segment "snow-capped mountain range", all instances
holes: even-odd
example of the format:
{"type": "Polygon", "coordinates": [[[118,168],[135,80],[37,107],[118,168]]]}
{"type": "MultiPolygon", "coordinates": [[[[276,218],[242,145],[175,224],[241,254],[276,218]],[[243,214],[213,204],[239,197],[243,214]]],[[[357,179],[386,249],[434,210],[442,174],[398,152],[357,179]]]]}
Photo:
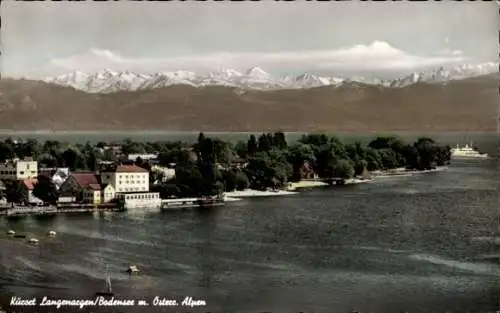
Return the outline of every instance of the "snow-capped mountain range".
{"type": "Polygon", "coordinates": [[[174,85],[190,85],[196,87],[208,86],[212,85],[236,87],[244,89],[254,89],[265,90],[310,88],[322,86],[340,86],[349,82],[358,82],[368,84],[381,85],[386,87],[399,88],[422,82],[431,83],[444,83],[448,81],[461,79],[499,72],[498,63],[489,62],[475,65],[463,65],[446,68],[441,67],[435,70],[426,72],[414,73],[392,80],[337,77],[323,77],[308,73],[297,76],[275,77],[258,67],[253,67],[245,72],[241,72],[231,69],[224,69],[204,75],[200,75],[188,71],[160,72],[153,74],[143,74],[126,71],[119,72],[106,69],[93,73],[86,73],[77,71],[55,77],[43,79],[43,81],[70,87],[92,93],[106,93],[124,90],[132,91],[159,88],[174,85]]]}

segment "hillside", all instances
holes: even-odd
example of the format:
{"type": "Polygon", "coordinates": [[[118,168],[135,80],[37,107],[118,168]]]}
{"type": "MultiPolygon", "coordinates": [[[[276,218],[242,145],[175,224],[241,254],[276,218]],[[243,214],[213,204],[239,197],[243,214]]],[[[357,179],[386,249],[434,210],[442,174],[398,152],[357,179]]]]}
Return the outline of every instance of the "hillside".
{"type": "Polygon", "coordinates": [[[0,129],[29,130],[43,129],[62,130],[186,130],[219,131],[259,131],[268,130],[299,131],[485,131],[496,129],[496,108],[499,101],[498,88],[500,75],[492,74],[440,84],[417,83],[401,88],[391,88],[354,82],[344,84],[338,87],[328,86],[306,89],[276,90],[270,91],[248,90],[222,86],[198,87],[179,85],[140,91],[122,91],[105,94],[88,93],[71,88],[38,81],[5,79],[0,82],[0,129]]]}

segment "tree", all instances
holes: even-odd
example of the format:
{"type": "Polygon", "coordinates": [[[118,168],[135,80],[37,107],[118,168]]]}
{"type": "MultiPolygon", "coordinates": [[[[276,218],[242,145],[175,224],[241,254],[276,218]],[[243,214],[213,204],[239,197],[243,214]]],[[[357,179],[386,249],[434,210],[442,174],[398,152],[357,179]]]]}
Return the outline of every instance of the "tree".
{"type": "Polygon", "coordinates": [[[177,185],[181,188],[181,193],[186,196],[196,196],[198,192],[206,192],[206,186],[202,175],[197,165],[193,163],[187,163],[185,164],[177,164],[175,168],[175,172],[176,176],[175,181],[177,185]]]}
{"type": "Polygon", "coordinates": [[[138,156],[135,161],[135,163],[134,161],[135,165],[140,166],[142,166],[144,163],[143,159],[139,156],[138,156]]]}
{"type": "Polygon", "coordinates": [[[15,156],[14,150],[12,145],[5,142],[0,142],[0,162],[5,162],[6,160],[14,158],[15,156]]]}
{"type": "Polygon", "coordinates": [[[79,169],[86,169],[86,161],[84,158],[79,152],[72,148],[69,148],[62,153],[62,158],[65,166],[69,168],[74,171],[74,170],[79,169]]]}
{"type": "Polygon", "coordinates": [[[224,182],[225,191],[232,191],[236,189],[236,179],[237,179],[235,171],[231,170],[222,170],[221,173],[223,184],[224,182]]]}
{"type": "Polygon", "coordinates": [[[251,134],[247,143],[247,149],[248,155],[252,155],[258,151],[258,146],[256,137],[252,133],[252,136],[251,134]]]}
{"type": "Polygon", "coordinates": [[[19,151],[18,155],[20,158],[29,157],[33,157],[33,159],[36,159],[41,151],[40,152],[41,148],[40,145],[36,139],[29,139],[19,144],[19,151]]]}
{"type": "Polygon", "coordinates": [[[105,149],[102,156],[102,160],[107,161],[115,162],[117,160],[117,156],[115,154],[112,149],[105,149]]]}
{"type": "Polygon", "coordinates": [[[318,147],[325,145],[329,142],[329,137],[324,134],[306,134],[308,135],[303,135],[298,141],[298,142],[318,147]]]}
{"type": "Polygon", "coordinates": [[[237,156],[241,158],[246,158],[248,154],[248,148],[247,144],[243,141],[240,140],[235,144],[234,149],[233,149],[237,156]]]}
{"type": "Polygon", "coordinates": [[[311,164],[315,164],[316,160],[316,157],[313,149],[310,145],[301,143],[297,143],[289,147],[288,152],[287,159],[292,165],[295,173],[299,170],[305,162],[309,162],[311,164]]]}
{"type": "Polygon", "coordinates": [[[258,139],[258,151],[262,152],[266,152],[270,150],[272,148],[272,144],[273,138],[271,134],[261,134],[258,139]]]}
{"type": "Polygon", "coordinates": [[[343,179],[343,180],[348,179],[353,177],[355,173],[355,170],[351,161],[346,159],[340,159],[333,164],[333,177],[335,177],[343,179]]]}
{"type": "Polygon", "coordinates": [[[8,180],[10,181],[5,181],[5,188],[6,186],[5,195],[8,203],[20,203],[27,202],[28,200],[28,195],[25,191],[25,190],[22,186],[22,182],[15,180],[8,180]]]}
{"type": "Polygon", "coordinates": [[[130,139],[131,138],[126,138],[122,143],[122,153],[127,154],[125,155],[132,154],[141,154],[145,152],[145,148],[143,144],[141,142],[137,142],[130,139]]]}
{"type": "Polygon", "coordinates": [[[236,190],[244,190],[248,188],[250,184],[250,182],[246,174],[240,170],[237,170],[235,173],[235,186],[236,190]]]}
{"type": "Polygon", "coordinates": [[[287,143],[286,138],[284,133],[280,131],[281,132],[275,132],[273,136],[273,141],[274,147],[278,148],[278,149],[282,150],[287,148],[287,143]]]}
{"type": "Polygon", "coordinates": [[[50,178],[43,175],[40,175],[38,178],[33,190],[33,195],[46,203],[52,204],[56,204],[59,197],[58,191],[55,184],[50,178]]]}
{"type": "Polygon", "coordinates": [[[152,192],[158,192],[160,193],[160,197],[163,199],[182,196],[181,190],[177,184],[168,183],[166,184],[155,185],[151,187],[152,192]]]}

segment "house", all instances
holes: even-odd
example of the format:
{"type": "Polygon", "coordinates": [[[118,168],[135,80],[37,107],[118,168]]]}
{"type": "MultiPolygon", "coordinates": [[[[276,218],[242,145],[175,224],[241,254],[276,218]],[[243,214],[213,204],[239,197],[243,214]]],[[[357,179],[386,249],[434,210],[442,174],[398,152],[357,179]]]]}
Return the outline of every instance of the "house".
{"type": "Polygon", "coordinates": [[[83,189],[83,200],[85,203],[100,204],[101,202],[101,187],[99,184],[95,184],[91,183],[83,189]]]}
{"type": "Polygon", "coordinates": [[[51,178],[55,185],[58,190],[59,190],[60,186],[64,183],[69,176],[70,175],[70,171],[69,168],[57,168],[55,172],[52,176],[51,178]]]}
{"type": "Polygon", "coordinates": [[[305,161],[299,170],[300,178],[301,179],[307,179],[311,180],[314,179],[318,179],[318,176],[313,167],[312,164],[306,161],[305,161]]]}
{"type": "Polygon", "coordinates": [[[102,183],[114,187],[116,198],[123,200],[124,206],[127,209],[161,208],[161,199],[158,192],[149,192],[149,171],[146,170],[136,165],[119,165],[114,168],[107,169],[101,173],[101,179],[102,183]]]}
{"type": "Polygon", "coordinates": [[[103,186],[101,194],[102,200],[103,203],[107,203],[115,199],[116,195],[113,185],[109,184],[103,186]]]}
{"type": "Polygon", "coordinates": [[[231,165],[233,168],[237,168],[240,169],[244,168],[248,165],[248,161],[245,159],[241,158],[237,158],[233,160],[232,159],[231,165]]]}
{"type": "Polygon", "coordinates": [[[63,197],[75,197],[79,198],[79,192],[84,190],[92,184],[96,185],[100,185],[100,176],[92,172],[72,172],[69,176],[59,188],[60,195],[63,197]]]}
{"type": "Polygon", "coordinates": [[[101,182],[104,184],[108,184],[112,185],[116,193],[143,192],[149,192],[149,172],[145,169],[135,165],[119,165],[114,168],[110,168],[106,170],[101,172],[101,182]]]}
{"type": "Polygon", "coordinates": [[[55,185],[58,191],[60,187],[69,176],[70,172],[69,168],[59,168],[53,167],[49,168],[45,167],[41,167],[38,171],[39,175],[42,175],[51,178],[52,181],[55,185]]]}
{"type": "Polygon", "coordinates": [[[28,179],[37,178],[38,174],[38,163],[31,158],[26,158],[21,160],[17,159],[10,160],[0,165],[0,179],[5,180],[24,180],[28,179]]]}
{"type": "Polygon", "coordinates": [[[33,195],[33,191],[35,186],[37,182],[37,179],[25,179],[27,180],[23,180],[23,184],[20,186],[24,189],[22,190],[27,196],[27,202],[30,204],[35,205],[39,205],[43,204],[43,201],[33,195]]]}
{"type": "Polygon", "coordinates": [[[143,160],[144,161],[154,160],[157,159],[158,155],[156,154],[129,154],[126,158],[130,161],[134,161],[134,162],[139,158],[143,160]]]}
{"type": "Polygon", "coordinates": [[[119,154],[120,154],[122,150],[122,145],[119,143],[110,143],[102,146],[101,151],[102,152],[106,151],[104,150],[110,150],[114,152],[112,153],[119,154]]]}

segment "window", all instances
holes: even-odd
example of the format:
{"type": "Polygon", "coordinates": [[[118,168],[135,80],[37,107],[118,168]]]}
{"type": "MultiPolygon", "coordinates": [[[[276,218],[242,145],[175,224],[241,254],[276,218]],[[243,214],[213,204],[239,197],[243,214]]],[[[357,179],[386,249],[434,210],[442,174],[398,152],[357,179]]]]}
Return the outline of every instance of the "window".
{"type": "Polygon", "coordinates": [[[24,175],[25,172],[24,171],[20,171],[19,173],[20,175],[24,175]]]}

